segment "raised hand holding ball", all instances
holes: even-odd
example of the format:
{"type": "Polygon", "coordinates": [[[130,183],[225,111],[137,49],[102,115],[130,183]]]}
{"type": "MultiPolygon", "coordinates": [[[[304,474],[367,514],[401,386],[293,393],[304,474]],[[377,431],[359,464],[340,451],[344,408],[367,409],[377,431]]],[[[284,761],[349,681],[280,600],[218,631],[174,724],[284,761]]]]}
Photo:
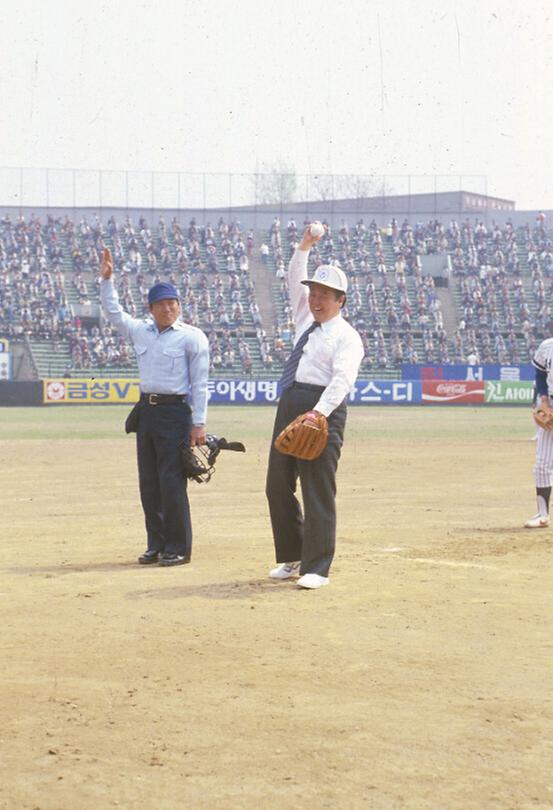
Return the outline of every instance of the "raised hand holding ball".
{"type": "Polygon", "coordinates": [[[325,230],[323,224],[319,221],[314,221],[310,226],[310,232],[313,237],[317,238],[323,235],[325,230]]]}

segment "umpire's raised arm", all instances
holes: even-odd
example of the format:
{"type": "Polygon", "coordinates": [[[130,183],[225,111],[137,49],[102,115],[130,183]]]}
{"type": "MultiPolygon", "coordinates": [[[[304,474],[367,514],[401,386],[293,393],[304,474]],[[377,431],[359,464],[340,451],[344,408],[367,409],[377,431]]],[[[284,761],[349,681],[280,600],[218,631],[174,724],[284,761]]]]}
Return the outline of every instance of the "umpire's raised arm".
{"type": "Polygon", "coordinates": [[[100,275],[103,280],[107,280],[111,279],[113,272],[113,261],[110,249],[105,247],[102,254],[102,259],[100,267],[100,275]]]}
{"type": "Polygon", "coordinates": [[[124,311],[119,302],[119,298],[114,285],[113,277],[113,259],[109,248],[104,248],[100,268],[100,298],[102,307],[108,319],[113,326],[130,338],[133,325],[140,323],[124,311]]]}

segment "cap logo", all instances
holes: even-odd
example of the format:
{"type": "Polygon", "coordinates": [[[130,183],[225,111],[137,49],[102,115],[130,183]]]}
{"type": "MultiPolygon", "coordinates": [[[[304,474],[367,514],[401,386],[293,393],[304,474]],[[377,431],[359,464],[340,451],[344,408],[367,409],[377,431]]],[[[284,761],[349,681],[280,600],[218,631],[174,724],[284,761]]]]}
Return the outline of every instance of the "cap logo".
{"type": "Polygon", "coordinates": [[[328,272],[324,269],[320,269],[317,274],[320,279],[327,279],[328,277],[328,272]]]}

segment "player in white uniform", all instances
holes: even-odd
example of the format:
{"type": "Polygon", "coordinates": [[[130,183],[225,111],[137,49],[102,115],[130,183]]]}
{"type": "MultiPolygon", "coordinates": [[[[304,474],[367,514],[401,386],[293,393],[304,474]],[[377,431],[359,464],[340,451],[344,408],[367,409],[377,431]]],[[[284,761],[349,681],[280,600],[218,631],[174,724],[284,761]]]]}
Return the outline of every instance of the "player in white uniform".
{"type": "MultiPolygon", "coordinates": [[[[553,471],[553,430],[545,430],[538,426],[535,465],[533,469],[536,489],[538,513],[523,524],[527,528],[546,528],[550,523],[549,504],[551,492],[551,483],[553,471]]],[[[536,352],[532,361],[535,368],[536,406],[543,410],[553,410],[553,338],[548,338],[541,343],[536,352]]]]}

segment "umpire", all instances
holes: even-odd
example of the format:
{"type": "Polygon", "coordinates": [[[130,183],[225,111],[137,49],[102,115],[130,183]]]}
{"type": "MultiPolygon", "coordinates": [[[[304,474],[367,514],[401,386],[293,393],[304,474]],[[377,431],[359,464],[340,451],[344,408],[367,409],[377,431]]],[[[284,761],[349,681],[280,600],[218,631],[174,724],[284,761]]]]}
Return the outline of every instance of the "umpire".
{"type": "Polygon", "coordinates": [[[307,265],[310,248],[319,240],[307,229],[290,262],[288,274],[289,293],[296,326],[296,342],[281,378],[282,391],[276,416],[268,465],[266,488],[278,566],[270,571],[269,577],[284,580],[300,575],[298,586],[313,589],[329,583],[328,573],[334,556],[336,531],[335,477],[343,440],[346,417],[346,399],[355,381],[364,352],[360,336],[340,314],[346,300],[347,278],[339,268],[333,265],[320,265],[311,280],[307,278],[307,265]],[[299,415],[313,410],[328,418],[328,445],[322,455],[314,460],[300,460],[280,453],[274,446],[274,440],[283,428],[299,415]],[[301,484],[304,513],[295,495],[298,476],[301,484]]]}
{"type": "Polygon", "coordinates": [[[178,446],[183,439],[193,445],[204,444],[207,406],[207,388],[209,357],[207,338],[200,329],[186,324],[180,319],[181,309],[177,291],[171,283],[159,282],[151,288],[148,295],[149,307],[152,318],[144,320],[134,319],[122,309],[112,280],[113,264],[110,251],[106,249],[102,259],[100,293],[102,307],[111,324],[133,343],[139,369],[141,395],[138,405],[131,415],[136,421],[139,484],[147,535],[147,549],[137,560],[142,564],[158,563],[162,566],[182,565],[191,561],[192,531],[189,503],[178,446]]]}

